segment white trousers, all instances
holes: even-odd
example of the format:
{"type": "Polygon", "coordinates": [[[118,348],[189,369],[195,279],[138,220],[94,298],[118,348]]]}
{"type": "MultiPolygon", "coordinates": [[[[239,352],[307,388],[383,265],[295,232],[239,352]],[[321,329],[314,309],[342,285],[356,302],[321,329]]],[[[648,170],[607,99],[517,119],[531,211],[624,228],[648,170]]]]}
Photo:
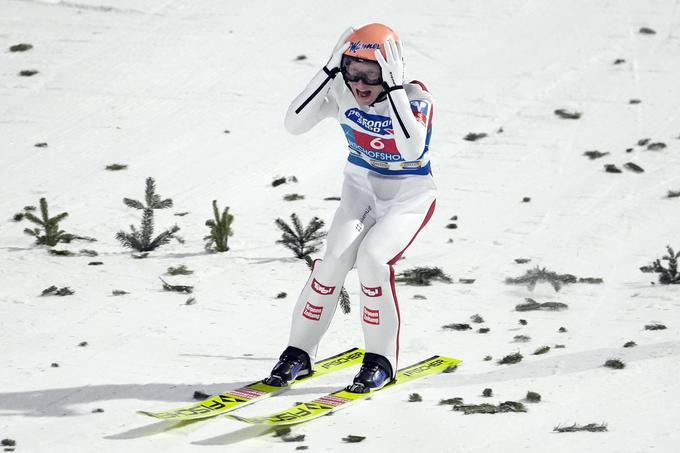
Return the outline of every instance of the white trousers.
{"type": "Polygon", "coordinates": [[[398,369],[400,314],[396,291],[394,265],[432,216],[435,207],[436,187],[431,175],[384,176],[349,163],[345,169],[341,200],[328,234],[324,260],[315,260],[312,272],[300,295],[293,312],[289,345],[306,351],[314,363],[319,342],[329,326],[335,311],[347,273],[356,265],[361,285],[359,313],[361,317],[366,351],[384,356],[390,361],[394,375],[398,369]]]}

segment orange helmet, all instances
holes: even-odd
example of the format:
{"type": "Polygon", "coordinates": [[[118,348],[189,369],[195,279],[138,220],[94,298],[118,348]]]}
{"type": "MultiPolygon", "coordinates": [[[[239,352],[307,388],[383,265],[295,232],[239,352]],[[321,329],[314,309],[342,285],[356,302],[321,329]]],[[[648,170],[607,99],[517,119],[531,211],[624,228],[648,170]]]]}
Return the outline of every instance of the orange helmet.
{"type": "Polygon", "coordinates": [[[384,57],[386,57],[385,51],[383,45],[386,39],[391,38],[396,42],[400,40],[396,33],[390,28],[385,25],[378,23],[373,23],[361,27],[357,29],[348,37],[347,41],[351,46],[343,53],[345,55],[366,60],[376,61],[375,54],[375,50],[379,49],[384,57]]]}

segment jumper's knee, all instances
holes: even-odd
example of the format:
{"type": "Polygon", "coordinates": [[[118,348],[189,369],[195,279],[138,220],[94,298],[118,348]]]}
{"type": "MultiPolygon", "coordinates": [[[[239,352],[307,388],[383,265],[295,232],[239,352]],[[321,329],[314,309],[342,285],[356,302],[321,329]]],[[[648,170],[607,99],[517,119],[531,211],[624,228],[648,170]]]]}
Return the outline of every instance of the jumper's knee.
{"type": "Polygon", "coordinates": [[[383,282],[389,275],[389,266],[385,261],[383,257],[376,253],[368,247],[361,246],[358,252],[356,263],[359,278],[362,284],[373,284],[383,282]]]}

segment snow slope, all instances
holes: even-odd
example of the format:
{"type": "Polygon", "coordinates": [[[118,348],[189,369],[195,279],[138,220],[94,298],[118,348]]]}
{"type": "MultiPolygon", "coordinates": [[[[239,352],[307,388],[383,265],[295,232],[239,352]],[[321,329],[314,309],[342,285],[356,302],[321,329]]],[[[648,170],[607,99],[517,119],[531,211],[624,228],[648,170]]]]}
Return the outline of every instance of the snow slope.
{"type": "MultiPolygon", "coordinates": [[[[677,366],[680,353],[679,289],[650,284],[656,278],[637,269],[679,244],[680,205],[665,192],[680,189],[680,58],[680,12],[675,1],[502,0],[412,3],[399,0],[330,7],[315,2],[131,1],[1,0],[0,5],[0,214],[0,358],[0,438],[16,439],[18,451],[288,451],[304,444],[314,451],[431,450],[457,452],[590,451],[613,452],[673,451],[680,440],[677,366]],[[328,120],[303,137],[286,135],[281,122],[289,102],[323,63],[340,33],[348,26],[374,21],[388,23],[404,38],[409,76],[424,81],[436,98],[432,165],[440,192],[436,214],[396,270],[417,266],[439,266],[457,282],[423,287],[398,286],[402,316],[402,364],[437,353],[465,360],[458,371],[380,394],[345,411],[293,429],[307,438],[302,444],[288,444],[228,420],[216,419],[153,435],[158,425],[135,414],[137,409],[160,409],[190,402],[194,389],[213,394],[266,375],[287,340],[291,307],[307,276],[306,266],[278,244],[273,219],[297,212],[305,223],[315,214],[329,223],[337,203],[323,198],[339,195],[346,152],[340,127],[328,120]],[[138,213],[122,204],[122,197],[143,198],[144,179],[154,176],[159,194],[174,199],[174,207],[157,215],[158,229],[177,223],[186,242],[167,245],[143,260],[136,260],[114,240],[115,233],[139,222],[138,213]],[[46,196],[52,213],[70,212],[62,228],[99,241],[58,247],[73,250],[96,249],[100,257],[54,257],[35,245],[11,216],[46,196]],[[529,389],[544,397],[524,414],[466,415],[437,404],[440,399],[460,396],[468,403],[522,400],[529,389]],[[213,198],[235,215],[232,249],[226,254],[205,254],[202,243],[213,198]],[[533,290],[503,283],[535,266],[605,280],[602,285],[569,284],[558,293],[543,283],[533,290]],[[526,297],[569,304],[564,312],[515,312],[526,297]],[[444,331],[443,324],[468,322],[475,313],[483,315],[488,333],[444,331]],[[608,433],[552,433],[557,425],[607,422],[608,433]],[[185,305],[186,296],[162,291],[159,275],[173,283],[195,285],[196,305],[185,305]],[[38,297],[48,285],[70,286],[77,294],[67,297],[38,297]],[[605,173],[605,162],[621,168],[629,161],[641,166],[646,172],[605,173]],[[196,272],[186,277],[163,276],[168,267],[184,264],[196,272]],[[526,357],[517,365],[499,365],[495,361],[517,351],[526,357]],[[552,113],[560,108],[584,113],[579,120],[562,120],[552,113]],[[636,145],[642,137],[669,145],[658,152],[636,145]],[[35,45],[31,51],[11,54],[7,48],[22,41],[35,45]],[[273,177],[294,175],[300,181],[272,188],[273,177]],[[614,370],[602,366],[611,357],[625,361],[626,369],[614,370]],[[349,447],[340,439],[351,433],[368,438],[349,447]],[[582,152],[596,149],[610,154],[598,160],[587,159],[582,152]],[[489,134],[475,143],[462,139],[469,131],[489,134]],[[539,346],[565,345],[540,356],[531,355],[539,346]],[[127,171],[110,172],[103,169],[111,163],[129,164],[127,171]],[[305,200],[284,202],[286,193],[303,193],[305,200]],[[669,328],[646,332],[644,326],[657,321],[669,328]],[[422,403],[405,402],[413,391],[423,395],[422,403]],[[17,76],[25,68],[40,71],[32,77],[17,76]],[[512,342],[515,335],[531,336],[529,343],[512,342]],[[487,386],[495,391],[491,400],[480,397],[487,386]],[[641,26],[656,30],[654,36],[638,33],[641,26]],[[128,296],[111,296],[113,289],[127,290],[128,296]],[[456,214],[458,229],[445,228],[456,214]],[[638,347],[621,348],[632,339],[638,347]]],[[[260,415],[330,391],[351,381],[351,369],[241,411],[260,415]]],[[[338,313],[320,349],[320,357],[363,343],[356,309],[348,316],[338,313]]],[[[345,282],[356,307],[358,282],[353,272],[345,282]]]]}

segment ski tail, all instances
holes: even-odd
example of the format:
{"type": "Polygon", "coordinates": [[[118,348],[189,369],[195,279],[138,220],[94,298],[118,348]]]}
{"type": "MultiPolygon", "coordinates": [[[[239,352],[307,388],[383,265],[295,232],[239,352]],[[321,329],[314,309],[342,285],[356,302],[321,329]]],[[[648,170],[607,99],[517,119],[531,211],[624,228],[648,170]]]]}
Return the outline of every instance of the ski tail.
{"type": "Polygon", "coordinates": [[[160,412],[138,411],[139,414],[161,419],[180,422],[211,417],[229,412],[236,409],[275,395],[297,384],[338,371],[361,362],[364,355],[364,350],[357,348],[353,348],[317,362],[312,373],[294,381],[287,387],[279,387],[267,385],[261,380],[250,384],[206,399],[197,403],[178,408],[160,412]]]}
{"type": "Polygon", "coordinates": [[[380,389],[367,393],[356,393],[350,392],[345,389],[339,390],[308,402],[302,403],[283,411],[264,416],[254,417],[245,417],[234,415],[226,415],[230,418],[251,424],[268,425],[275,426],[296,424],[308,421],[330,413],[345,407],[356,401],[363,399],[376,393],[427,376],[443,372],[459,364],[461,360],[436,355],[401,369],[397,372],[395,380],[380,389]]]}

